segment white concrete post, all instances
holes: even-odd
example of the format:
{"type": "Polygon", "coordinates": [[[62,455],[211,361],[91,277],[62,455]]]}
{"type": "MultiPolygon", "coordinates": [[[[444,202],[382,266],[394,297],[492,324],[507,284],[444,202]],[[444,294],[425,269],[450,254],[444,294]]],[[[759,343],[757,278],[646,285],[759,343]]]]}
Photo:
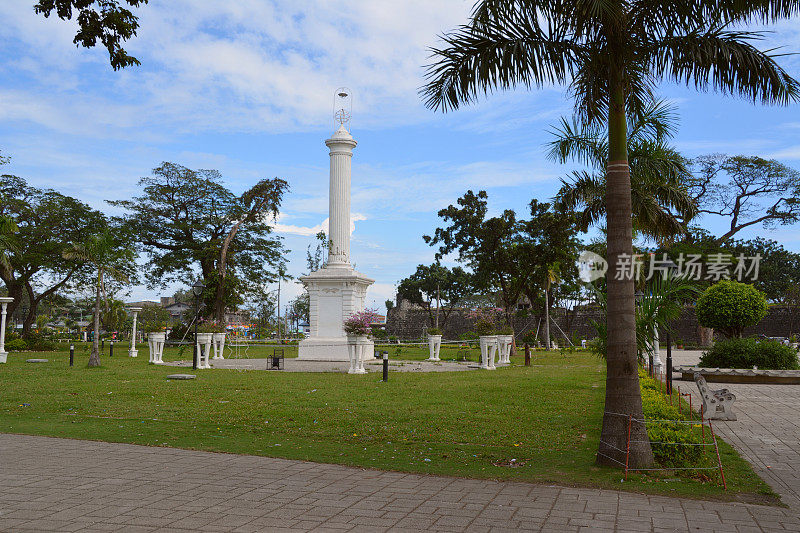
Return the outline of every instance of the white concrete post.
{"type": "Polygon", "coordinates": [[[5,350],[5,338],[6,320],[7,304],[13,302],[13,298],[7,297],[0,297],[0,363],[6,363],[8,354],[5,350]]]}
{"type": "Polygon", "coordinates": [[[133,321],[131,339],[129,351],[129,357],[138,357],[138,351],[136,348],[137,326],[137,320],[138,314],[143,308],[133,307],[129,309],[133,316],[133,321]]]}
{"type": "Polygon", "coordinates": [[[654,370],[656,374],[662,373],[663,363],[660,358],[660,341],[658,327],[654,327],[653,340],[653,346],[654,354],[653,360],[654,370]]]}

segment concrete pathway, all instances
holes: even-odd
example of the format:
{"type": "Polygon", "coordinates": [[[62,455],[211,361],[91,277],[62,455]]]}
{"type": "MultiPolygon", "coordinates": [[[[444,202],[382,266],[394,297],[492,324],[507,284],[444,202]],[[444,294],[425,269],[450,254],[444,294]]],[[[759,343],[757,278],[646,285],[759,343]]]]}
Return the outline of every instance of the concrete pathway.
{"type": "MultiPolygon", "coordinates": [[[[475,370],[479,368],[476,362],[463,362],[445,361],[433,362],[425,360],[417,361],[390,360],[390,372],[445,372],[475,370]]],[[[290,372],[327,372],[346,373],[349,368],[349,362],[329,361],[312,361],[293,358],[285,358],[283,371],[290,372]]],[[[224,369],[255,370],[269,370],[272,360],[268,358],[230,358],[219,360],[210,360],[211,368],[224,369]]],[[[370,372],[382,372],[382,360],[372,358],[365,361],[365,371],[370,372]]],[[[192,361],[177,361],[165,362],[165,365],[187,368],[192,368],[192,361]]]]}
{"type": "MultiPolygon", "coordinates": [[[[737,396],[732,410],[737,414],[737,422],[714,421],[715,431],[742,454],[753,466],[757,473],[779,493],[787,505],[800,509],[800,409],[800,385],[776,385],[709,383],[712,389],[726,388],[737,396]]],[[[694,405],[700,406],[702,401],[694,382],[674,380],[674,387],[680,386],[682,393],[691,392],[694,405]]]]}
{"type": "Polygon", "coordinates": [[[731,503],[720,503],[633,494],[610,491],[414,475],[278,459],[84,441],[0,434],[0,531],[233,531],[238,532],[314,530],[319,531],[594,531],[732,531],[800,531],[800,515],[791,509],[731,503]]]}
{"type": "MultiPolygon", "coordinates": [[[[733,422],[715,422],[715,429],[726,441],[732,445],[750,462],[761,477],[771,485],[787,505],[800,509],[800,408],[800,385],[733,384],[719,383],[708,383],[712,389],[726,388],[736,395],[734,407],[738,420],[733,422]]],[[[702,351],[697,350],[674,350],[673,357],[675,366],[698,364],[702,351]]],[[[674,386],[680,386],[682,392],[692,392],[694,405],[699,407],[702,401],[694,382],[675,380],[674,386]]],[[[662,349],[662,359],[666,355],[662,349]]]]}

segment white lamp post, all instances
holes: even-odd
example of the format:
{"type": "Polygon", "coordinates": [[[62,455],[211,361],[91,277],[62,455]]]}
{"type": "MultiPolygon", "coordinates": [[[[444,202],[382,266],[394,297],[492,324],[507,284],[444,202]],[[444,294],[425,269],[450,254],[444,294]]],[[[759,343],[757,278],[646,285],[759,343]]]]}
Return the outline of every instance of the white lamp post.
{"type": "Polygon", "coordinates": [[[138,307],[132,307],[127,309],[132,313],[133,317],[131,340],[129,351],[129,357],[138,357],[138,351],[136,348],[137,321],[138,312],[142,311],[142,308],[138,307]]]}
{"type": "Polygon", "coordinates": [[[0,297],[0,363],[6,363],[7,359],[7,353],[4,346],[5,340],[6,319],[7,305],[13,301],[13,298],[7,297],[0,297]]]}

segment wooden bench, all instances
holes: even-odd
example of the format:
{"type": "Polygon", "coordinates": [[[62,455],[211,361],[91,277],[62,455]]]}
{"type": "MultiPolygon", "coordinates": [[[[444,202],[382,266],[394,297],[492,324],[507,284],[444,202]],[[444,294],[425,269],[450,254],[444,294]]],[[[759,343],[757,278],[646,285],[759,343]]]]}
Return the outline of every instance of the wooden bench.
{"type": "Polygon", "coordinates": [[[702,398],[704,415],[706,419],[735,421],[737,418],[732,409],[733,404],[737,397],[726,389],[710,390],[705,379],[701,374],[696,372],[694,378],[702,398]]]}

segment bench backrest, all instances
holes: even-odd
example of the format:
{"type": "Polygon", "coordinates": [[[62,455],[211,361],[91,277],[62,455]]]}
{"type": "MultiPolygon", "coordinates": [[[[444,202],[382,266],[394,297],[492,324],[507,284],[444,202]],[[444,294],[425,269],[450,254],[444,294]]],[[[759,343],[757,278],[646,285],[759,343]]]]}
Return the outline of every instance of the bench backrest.
{"type": "Polygon", "coordinates": [[[706,396],[709,391],[705,378],[699,373],[694,373],[694,379],[700,391],[701,395],[706,396]]]}

